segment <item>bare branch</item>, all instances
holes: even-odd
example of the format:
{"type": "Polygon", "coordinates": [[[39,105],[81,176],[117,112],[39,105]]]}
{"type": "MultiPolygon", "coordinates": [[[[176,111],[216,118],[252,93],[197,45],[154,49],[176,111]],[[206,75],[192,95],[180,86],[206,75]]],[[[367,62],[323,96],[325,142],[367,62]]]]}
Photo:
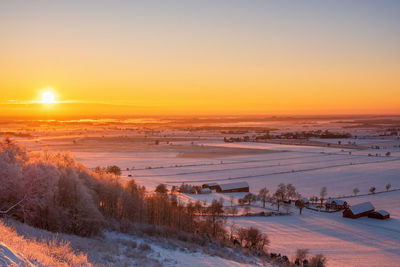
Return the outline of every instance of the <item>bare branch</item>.
{"type": "Polygon", "coordinates": [[[10,211],[15,207],[22,203],[25,199],[25,197],[18,202],[10,207],[8,210],[4,211],[0,211],[0,214],[6,214],[10,211]]]}

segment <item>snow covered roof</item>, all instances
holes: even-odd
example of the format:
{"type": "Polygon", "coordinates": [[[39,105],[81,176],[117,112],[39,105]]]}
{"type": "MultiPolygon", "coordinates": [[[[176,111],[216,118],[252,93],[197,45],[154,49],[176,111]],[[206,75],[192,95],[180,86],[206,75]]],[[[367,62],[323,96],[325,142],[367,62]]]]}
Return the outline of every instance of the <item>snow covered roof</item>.
{"type": "Polygon", "coordinates": [[[200,192],[203,193],[211,193],[211,190],[208,188],[203,188],[203,190],[202,188],[200,192]]]}
{"type": "Polygon", "coordinates": [[[234,183],[224,184],[220,184],[220,187],[222,191],[236,189],[236,188],[240,188],[249,187],[248,183],[246,182],[236,182],[234,183]]]}
{"type": "Polygon", "coordinates": [[[203,185],[212,186],[217,186],[218,184],[219,183],[211,182],[213,183],[207,183],[203,185]]]}
{"type": "Polygon", "coordinates": [[[349,207],[351,208],[349,208],[354,215],[362,213],[367,211],[371,211],[375,209],[371,202],[365,202],[355,205],[349,207]]]}
{"type": "Polygon", "coordinates": [[[384,210],[377,210],[375,211],[383,216],[390,215],[389,212],[388,212],[384,210]]]}
{"type": "Polygon", "coordinates": [[[338,199],[329,199],[325,202],[328,204],[336,203],[338,205],[344,205],[345,203],[345,201],[338,199]]]}

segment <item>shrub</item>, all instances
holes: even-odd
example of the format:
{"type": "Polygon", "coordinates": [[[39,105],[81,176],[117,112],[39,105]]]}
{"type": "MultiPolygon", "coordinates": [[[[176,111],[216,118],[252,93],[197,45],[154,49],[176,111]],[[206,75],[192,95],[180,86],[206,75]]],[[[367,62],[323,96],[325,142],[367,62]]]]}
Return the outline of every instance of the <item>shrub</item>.
{"type": "Polygon", "coordinates": [[[310,258],[309,263],[309,267],[325,267],[326,265],[327,260],[325,256],[321,254],[318,254],[313,257],[310,258]]]}

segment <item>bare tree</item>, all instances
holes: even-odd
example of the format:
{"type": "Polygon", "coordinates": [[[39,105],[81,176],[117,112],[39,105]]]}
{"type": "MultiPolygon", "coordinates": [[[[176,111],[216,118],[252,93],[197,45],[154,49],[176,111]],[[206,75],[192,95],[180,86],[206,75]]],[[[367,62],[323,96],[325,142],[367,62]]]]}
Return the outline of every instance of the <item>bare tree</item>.
{"type": "Polygon", "coordinates": [[[216,237],[217,235],[218,229],[222,227],[222,223],[224,219],[222,216],[224,212],[223,207],[223,199],[218,200],[214,199],[211,204],[207,209],[207,212],[210,217],[211,221],[210,220],[211,226],[213,236],[216,237]]]}
{"type": "Polygon", "coordinates": [[[373,194],[375,193],[376,189],[375,185],[374,187],[373,185],[371,188],[370,186],[369,192],[373,194]]]}
{"type": "Polygon", "coordinates": [[[387,191],[389,191],[391,187],[391,185],[389,182],[387,185],[386,183],[386,187],[385,185],[387,191]]]}
{"type": "Polygon", "coordinates": [[[258,196],[261,201],[263,205],[263,208],[265,208],[265,204],[268,198],[268,196],[269,190],[265,187],[263,188],[262,188],[259,192],[258,196]]]}
{"type": "Polygon", "coordinates": [[[325,267],[326,265],[327,260],[325,256],[321,254],[318,254],[313,257],[311,257],[309,263],[309,267],[325,267]]]}
{"type": "Polygon", "coordinates": [[[106,168],[106,172],[109,173],[111,173],[115,175],[115,176],[119,176],[121,175],[121,171],[120,167],[119,167],[115,165],[110,165],[112,166],[109,166],[106,168]]]}
{"type": "Polygon", "coordinates": [[[275,193],[274,194],[274,198],[275,196],[277,203],[276,201],[278,212],[280,207],[280,202],[283,202],[285,199],[287,194],[286,189],[286,188],[285,184],[281,183],[282,184],[279,184],[277,189],[275,193]]]}
{"type": "Polygon", "coordinates": [[[248,203],[248,205],[251,205],[251,203],[256,201],[257,199],[257,198],[254,194],[250,193],[249,193],[247,194],[243,197],[243,200],[248,203]]]}
{"type": "Polygon", "coordinates": [[[357,195],[358,194],[360,190],[356,187],[356,188],[353,189],[354,196],[355,195],[357,195]]]}
{"type": "Polygon", "coordinates": [[[302,214],[302,210],[305,206],[305,204],[303,200],[298,200],[295,202],[295,206],[299,209],[299,214],[302,214]]]}
{"type": "Polygon", "coordinates": [[[321,207],[322,205],[322,204],[327,194],[327,189],[325,186],[321,188],[320,195],[321,207]]]}
{"type": "Polygon", "coordinates": [[[286,211],[286,214],[289,214],[291,205],[287,203],[283,203],[284,210],[286,211]]]}
{"type": "Polygon", "coordinates": [[[306,259],[309,252],[309,249],[297,249],[296,252],[295,259],[300,263],[301,263],[306,259]]]}
{"type": "Polygon", "coordinates": [[[155,192],[163,194],[167,194],[168,192],[168,190],[165,184],[160,184],[156,187],[155,192]]]}
{"type": "Polygon", "coordinates": [[[275,197],[277,202],[276,203],[279,211],[280,206],[280,202],[283,202],[288,199],[299,197],[300,195],[296,190],[296,189],[292,184],[288,184],[286,185],[282,183],[280,184],[279,184],[277,189],[275,193],[274,192],[274,197],[275,197]]]}
{"type": "Polygon", "coordinates": [[[260,251],[263,251],[264,247],[269,245],[269,240],[267,235],[263,233],[258,229],[253,227],[249,227],[251,228],[241,228],[237,230],[237,234],[241,244],[245,243],[245,245],[251,249],[256,249],[260,251]]]}

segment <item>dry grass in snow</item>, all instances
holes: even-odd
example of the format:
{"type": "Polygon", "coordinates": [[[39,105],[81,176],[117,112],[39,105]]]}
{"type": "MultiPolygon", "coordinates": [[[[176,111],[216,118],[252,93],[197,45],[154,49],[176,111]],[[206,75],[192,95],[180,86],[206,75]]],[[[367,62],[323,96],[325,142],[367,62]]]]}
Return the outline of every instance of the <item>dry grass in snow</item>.
{"type": "MultiPolygon", "coordinates": [[[[34,239],[28,239],[21,236],[11,227],[6,225],[0,220],[0,242],[11,251],[24,256],[28,260],[34,265],[47,266],[93,266],[88,260],[86,254],[74,252],[69,243],[70,242],[62,241],[57,238],[47,241],[43,239],[38,241],[34,239]]],[[[25,265],[28,263],[22,263],[25,265]]]]}

